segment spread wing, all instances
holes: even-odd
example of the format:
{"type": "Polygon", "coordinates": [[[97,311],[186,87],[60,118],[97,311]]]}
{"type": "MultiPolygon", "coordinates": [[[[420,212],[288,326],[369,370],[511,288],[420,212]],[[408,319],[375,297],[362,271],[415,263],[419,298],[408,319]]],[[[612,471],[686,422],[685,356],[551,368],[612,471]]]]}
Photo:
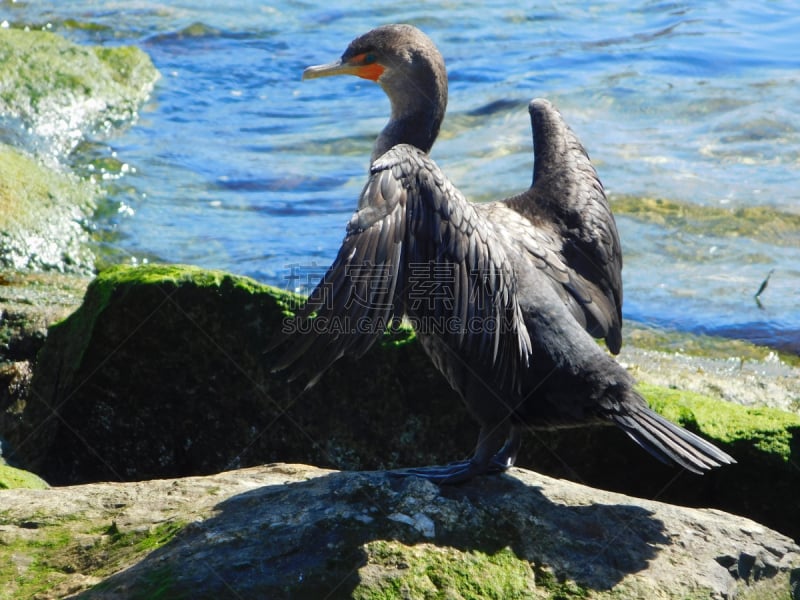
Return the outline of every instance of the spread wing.
{"type": "Polygon", "coordinates": [[[332,363],[345,354],[360,356],[384,333],[385,327],[406,314],[419,335],[437,335],[461,360],[482,370],[491,365],[499,379],[517,387],[531,348],[516,293],[514,275],[504,250],[488,221],[451,185],[431,159],[411,145],[397,145],[375,161],[337,257],[289,329],[299,332],[284,340],[285,352],[274,368],[291,368],[290,378],[306,375],[312,385],[332,363]]]}
{"type": "Polygon", "coordinates": [[[506,200],[489,210],[500,211],[508,208],[525,217],[528,222],[513,226],[514,234],[527,250],[530,260],[549,275],[574,316],[592,336],[605,338],[608,347],[615,355],[621,348],[622,304],[622,255],[616,224],[602,185],[582,144],[550,102],[536,98],[529,105],[533,134],[535,160],[532,186],[527,192],[506,200]]]}

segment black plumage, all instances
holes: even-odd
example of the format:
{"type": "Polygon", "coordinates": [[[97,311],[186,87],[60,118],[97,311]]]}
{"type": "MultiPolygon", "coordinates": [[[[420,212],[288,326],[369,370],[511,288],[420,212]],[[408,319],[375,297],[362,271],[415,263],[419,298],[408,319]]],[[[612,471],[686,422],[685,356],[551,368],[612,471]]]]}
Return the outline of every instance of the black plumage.
{"type": "Polygon", "coordinates": [[[549,429],[603,423],[617,425],[655,457],[697,473],[735,461],[709,443],[654,413],[633,387],[633,378],[591,337],[604,338],[608,349],[616,354],[621,347],[622,259],[617,229],[601,183],[580,141],[549,102],[538,98],[529,104],[535,155],[532,187],[523,193],[499,202],[470,204],[427,154],[435,141],[447,103],[447,80],[442,57],[428,37],[409,25],[388,25],[371,31],[353,41],[338,62],[307,69],[304,78],[350,73],[377,81],[391,99],[392,115],[376,142],[367,181],[337,257],[296,318],[349,323],[353,330],[311,328],[283,342],[283,354],[275,368],[290,369],[290,377],[306,376],[311,386],[341,355],[362,356],[395,318],[409,317],[423,347],[482,428],[474,455],[464,462],[401,471],[440,482],[462,481],[476,474],[503,470],[514,462],[523,429],[549,429]]]}

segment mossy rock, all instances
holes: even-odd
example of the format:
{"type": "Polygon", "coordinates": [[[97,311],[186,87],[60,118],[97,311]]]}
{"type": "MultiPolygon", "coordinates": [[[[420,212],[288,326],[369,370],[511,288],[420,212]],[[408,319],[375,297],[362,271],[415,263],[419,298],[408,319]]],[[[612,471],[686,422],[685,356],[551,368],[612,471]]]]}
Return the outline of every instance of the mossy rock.
{"type": "Polygon", "coordinates": [[[83,588],[88,587],[114,572],[166,544],[181,530],[184,524],[173,520],[124,530],[113,520],[99,518],[92,513],[91,502],[84,499],[87,510],[76,508],[74,514],[64,515],[54,510],[49,513],[40,511],[21,521],[0,511],[0,528],[8,531],[21,530],[29,532],[27,536],[8,536],[0,545],[0,585],[3,599],[20,598],[64,598],[83,588]]]}
{"type": "Polygon", "coordinates": [[[630,598],[681,600],[715,598],[788,599],[800,565],[800,549],[786,537],[747,519],[718,511],[697,510],[606,492],[516,468],[501,476],[479,478],[458,486],[438,486],[415,478],[397,479],[380,472],[331,472],[304,465],[273,464],[200,477],[0,492],[0,586],[5,598],[146,598],[245,598],[416,599],[507,600],[517,598],[618,600],[630,598]]]}
{"type": "Polygon", "coordinates": [[[146,54],[136,47],[86,47],[77,45],[54,33],[0,27],[0,183],[0,268],[39,270],[93,274],[94,256],[88,245],[89,236],[87,223],[95,211],[98,189],[92,182],[81,180],[57,168],[56,164],[90,133],[109,130],[134,119],[141,103],[148,97],[159,74],[146,54]],[[35,159],[21,152],[18,147],[40,158],[35,159]]]}
{"type": "Polygon", "coordinates": [[[86,47],[77,45],[54,33],[6,28],[0,30],[0,100],[0,114],[18,119],[23,129],[32,132],[34,150],[43,142],[53,154],[65,154],[89,131],[114,127],[135,117],[139,106],[149,95],[159,75],[146,53],[135,47],[86,47]]]}
{"type": "Polygon", "coordinates": [[[364,550],[367,556],[367,565],[360,569],[360,582],[353,591],[352,598],[356,600],[388,600],[392,598],[435,598],[442,597],[508,600],[526,600],[551,597],[550,591],[542,586],[537,592],[534,572],[529,562],[516,556],[510,548],[503,548],[491,554],[476,550],[464,550],[431,544],[407,545],[397,541],[380,540],[366,544],[364,550]]]}
{"type": "Polygon", "coordinates": [[[86,222],[95,209],[96,187],[69,174],[57,171],[7,145],[0,143],[0,268],[19,270],[45,270],[91,274],[94,262],[86,222]]]}
{"type": "MultiPolygon", "coordinates": [[[[228,274],[178,266],[116,267],[100,274],[90,286],[81,309],[52,329],[41,353],[25,418],[31,430],[11,445],[17,459],[55,484],[107,479],[123,480],[210,473],[233,467],[280,461],[302,462],[343,469],[377,469],[444,462],[469,455],[478,431],[457,397],[408,333],[394,332],[359,361],[341,359],[315,387],[303,393],[304,382],[290,383],[269,369],[274,357],[264,351],[300,299],[283,291],[228,274]]],[[[660,464],[612,426],[527,435],[518,464],[545,473],[635,495],[697,506],[713,506],[748,515],[794,537],[800,536],[800,518],[793,505],[800,482],[800,416],[775,410],[746,408],[679,391],[643,386],[644,395],[664,414],[717,443],[740,461],[699,478],[660,464]]]]}
{"type": "Polygon", "coordinates": [[[54,273],[37,273],[0,270],[0,443],[4,443],[4,438],[16,438],[15,431],[21,427],[28,430],[22,417],[28,400],[36,357],[44,343],[49,325],[66,317],[77,309],[89,282],[88,278],[54,273]]]}
{"type": "Polygon", "coordinates": [[[50,486],[42,479],[36,475],[27,471],[15,468],[0,462],[0,490],[5,489],[27,488],[30,489],[45,489],[50,486]]]}
{"type": "Polygon", "coordinates": [[[468,454],[478,431],[449,387],[416,344],[403,344],[403,333],[378,345],[361,361],[342,360],[325,378],[325,382],[302,394],[305,382],[287,383],[283,375],[270,373],[273,356],[264,352],[287,314],[300,298],[242,277],[184,266],[115,267],[100,274],[89,286],[83,305],[70,317],[50,329],[35,372],[31,397],[22,417],[29,429],[21,428],[9,442],[11,456],[55,484],[211,473],[233,467],[279,461],[306,462],[350,470],[430,463],[439,457],[468,454]],[[445,421],[454,432],[443,437],[434,425],[445,421]]]}

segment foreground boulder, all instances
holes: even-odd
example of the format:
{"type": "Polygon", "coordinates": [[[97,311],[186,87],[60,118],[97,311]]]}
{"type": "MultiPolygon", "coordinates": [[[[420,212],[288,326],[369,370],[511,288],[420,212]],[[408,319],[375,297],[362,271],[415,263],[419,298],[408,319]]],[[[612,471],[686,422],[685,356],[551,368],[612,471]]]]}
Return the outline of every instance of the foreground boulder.
{"type": "MultiPolygon", "coordinates": [[[[119,481],[204,474],[268,462],[299,462],[349,470],[377,469],[440,463],[470,454],[478,430],[461,403],[407,331],[389,335],[360,360],[340,360],[315,388],[303,393],[304,382],[291,383],[269,369],[275,356],[264,351],[299,298],[244,278],[192,268],[161,265],[138,268],[120,267],[102,273],[90,286],[80,310],[52,328],[39,357],[30,397],[15,415],[17,427],[7,438],[7,456],[18,465],[36,472],[53,485],[105,480],[119,481]]],[[[641,390],[658,411],[712,440],[738,459],[738,464],[698,477],[661,465],[614,428],[594,428],[526,436],[518,465],[590,485],[686,505],[715,507],[748,516],[793,537],[800,538],[800,513],[795,509],[800,480],[800,416],[774,409],[748,408],[672,389],[644,385],[641,390]]]]}
{"type": "Polygon", "coordinates": [[[690,598],[791,599],[800,574],[800,549],[787,538],[746,519],[711,510],[688,509],[600,491],[515,468],[504,476],[484,477],[464,485],[438,487],[416,478],[394,479],[381,472],[334,472],[298,465],[272,465],[198,478],[118,484],[107,483],[46,490],[0,491],[4,509],[0,521],[0,584],[10,598],[60,598],[72,593],[81,598],[442,598],[522,599],[535,598],[690,598]]]}

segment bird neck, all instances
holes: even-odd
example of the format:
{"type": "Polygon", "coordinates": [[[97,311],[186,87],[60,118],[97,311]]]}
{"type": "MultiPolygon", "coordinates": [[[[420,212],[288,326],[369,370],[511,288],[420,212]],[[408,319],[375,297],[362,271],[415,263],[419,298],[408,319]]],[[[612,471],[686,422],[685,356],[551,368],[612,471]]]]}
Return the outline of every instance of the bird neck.
{"type": "Polygon", "coordinates": [[[430,86],[437,90],[432,93],[423,93],[418,90],[414,90],[410,93],[405,93],[400,97],[396,94],[390,95],[391,109],[391,117],[389,122],[381,132],[376,141],[372,152],[371,161],[375,160],[397,144],[410,144],[429,154],[438,134],[445,112],[447,101],[446,81],[443,85],[439,84],[430,86]]]}

